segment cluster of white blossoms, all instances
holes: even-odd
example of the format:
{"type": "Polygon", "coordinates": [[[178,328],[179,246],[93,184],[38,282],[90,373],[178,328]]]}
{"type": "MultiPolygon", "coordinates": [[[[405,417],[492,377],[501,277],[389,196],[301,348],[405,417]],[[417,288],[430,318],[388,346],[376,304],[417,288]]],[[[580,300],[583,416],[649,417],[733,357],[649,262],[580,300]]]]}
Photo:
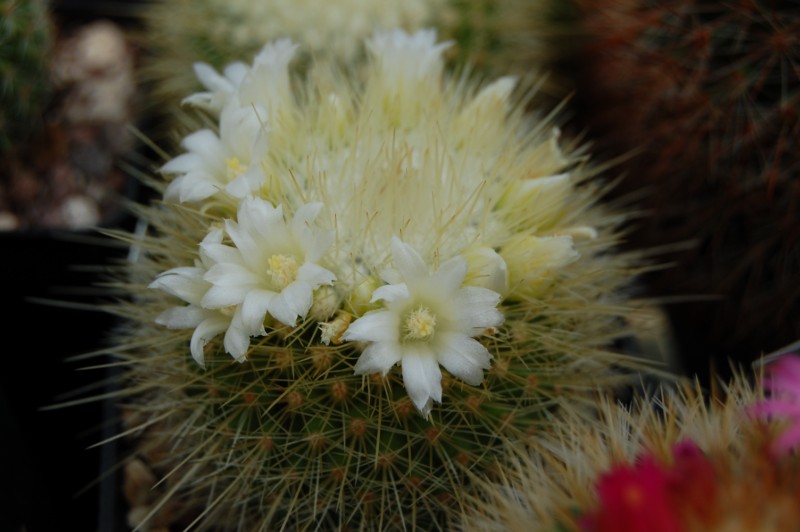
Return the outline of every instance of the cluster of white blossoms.
{"type": "Polygon", "coordinates": [[[265,41],[277,35],[284,35],[300,43],[312,54],[328,54],[346,61],[353,60],[360,52],[361,42],[377,28],[418,28],[430,23],[436,13],[445,6],[446,0],[406,0],[399,2],[392,0],[342,0],[322,2],[315,0],[272,0],[268,2],[254,2],[250,0],[205,0],[209,5],[208,10],[218,14],[217,20],[207,20],[208,33],[219,39],[229,39],[234,46],[244,46],[265,41]]]}
{"type": "Polygon", "coordinates": [[[435,31],[423,30],[410,35],[400,30],[375,34],[366,44],[369,60],[351,81],[343,84],[341,71],[313,69],[306,79],[291,76],[289,66],[297,47],[287,39],[267,44],[250,65],[235,62],[220,73],[201,63],[194,68],[207,91],[188,97],[186,103],[202,108],[218,119],[218,128],[198,130],[183,140],[184,153],[163,165],[162,172],[171,179],[165,191],[165,204],[184,204],[219,217],[199,244],[195,265],[171,268],[151,284],[188,304],[166,309],[156,321],[172,329],[194,328],[190,353],[203,366],[207,343],[224,333],[224,350],[239,362],[246,362],[252,341],[279,327],[305,327],[321,345],[351,342],[358,357],[353,370],[358,374],[387,373],[399,363],[406,391],[425,417],[435,401],[442,401],[441,367],[470,385],[480,385],[493,356],[479,338],[503,324],[503,302],[534,297],[568,265],[579,258],[575,240],[594,238],[594,229],[578,224],[567,203],[574,186],[558,144],[558,133],[508,126],[514,80],[506,77],[475,91],[442,76],[444,43],[437,43],[435,31]]]}

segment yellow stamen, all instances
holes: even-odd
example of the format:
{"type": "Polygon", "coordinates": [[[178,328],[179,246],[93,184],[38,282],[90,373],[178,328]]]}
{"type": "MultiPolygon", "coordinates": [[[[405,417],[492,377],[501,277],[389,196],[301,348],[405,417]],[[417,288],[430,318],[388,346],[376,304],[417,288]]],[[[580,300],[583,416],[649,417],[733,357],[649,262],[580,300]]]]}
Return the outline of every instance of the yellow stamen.
{"type": "Polygon", "coordinates": [[[247,169],[241,162],[237,157],[234,157],[226,159],[226,163],[227,171],[226,175],[228,182],[232,181],[243,174],[247,169]]]}
{"type": "Polygon", "coordinates": [[[268,260],[268,271],[274,284],[281,290],[296,280],[299,267],[297,260],[292,256],[281,254],[272,255],[268,260]]]}
{"type": "Polygon", "coordinates": [[[434,334],[437,321],[436,316],[429,308],[421,306],[407,314],[404,326],[406,339],[417,340],[427,339],[434,334]]]}

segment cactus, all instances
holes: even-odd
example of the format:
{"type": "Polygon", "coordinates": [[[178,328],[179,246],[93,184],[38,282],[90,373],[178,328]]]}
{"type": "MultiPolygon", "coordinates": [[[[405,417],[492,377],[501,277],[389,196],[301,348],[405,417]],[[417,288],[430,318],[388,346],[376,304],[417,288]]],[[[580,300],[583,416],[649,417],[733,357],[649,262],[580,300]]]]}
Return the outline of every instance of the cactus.
{"type": "Polygon", "coordinates": [[[191,67],[194,62],[201,61],[218,68],[241,58],[243,53],[253,54],[268,40],[288,37],[303,45],[302,57],[295,61],[294,68],[306,68],[310,57],[347,63],[364,57],[361,41],[375,30],[399,28],[411,31],[430,26],[437,28],[443,40],[453,40],[456,44],[448,50],[448,63],[457,69],[467,65],[489,77],[514,74],[536,84],[540,94],[561,94],[552,87],[557,77],[547,77],[538,66],[555,54],[556,49],[564,53],[570,46],[553,47],[550,43],[571,25],[565,22],[574,16],[567,4],[548,0],[527,1],[515,0],[417,0],[402,2],[383,0],[338,0],[326,2],[273,0],[268,2],[207,0],[157,0],[144,6],[141,13],[144,28],[141,34],[141,47],[148,51],[141,71],[142,79],[151,89],[152,101],[158,105],[157,113],[182,132],[197,126],[186,115],[178,112],[179,103],[184,96],[201,88],[191,67]]]}
{"type": "Polygon", "coordinates": [[[26,139],[41,122],[43,112],[49,93],[49,64],[52,42],[52,30],[47,7],[47,2],[43,0],[1,0],[0,5],[0,153],[5,152],[26,139]]]}
{"type": "Polygon", "coordinates": [[[745,371],[732,371],[736,378],[710,398],[698,385],[686,382],[676,389],[664,389],[653,397],[639,398],[630,408],[604,399],[600,403],[596,421],[588,424],[583,417],[554,426],[547,442],[542,442],[534,452],[519,445],[511,445],[493,480],[480,479],[475,487],[476,494],[465,515],[463,530],[474,531],[530,530],[533,522],[536,530],[632,531],[637,530],[781,530],[794,528],[800,517],[800,460],[796,452],[774,446],[790,431],[797,446],[798,373],[795,359],[792,386],[778,385],[780,392],[793,394],[783,397],[794,413],[794,430],[778,420],[766,421],[758,410],[773,403],[745,371]]]}
{"type": "Polygon", "coordinates": [[[574,62],[578,123],[589,127],[597,156],[630,156],[618,169],[628,176],[617,193],[638,194],[649,216],[633,230],[629,241],[634,248],[675,245],[680,246],[666,257],[674,266],[646,278],[653,294],[679,302],[668,307],[687,369],[707,375],[711,365],[724,372],[726,356],[743,363],[800,337],[800,289],[795,279],[800,263],[798,152],[789,147],[800,138],[800,74],[796,66],[800,57],[798,3],[754,0],[721,3],[695,0],[660,2],[638,0],[629,2],[606,1],[598,2],[578,1],[584,43],[574,62]]]}
{"type": "Polygon", "coordinates": [[[374,34],[367,42],[368,59],[351,67],[321,62],[302,76],[289,67],[297,46],[285,39],[267,44],[250,64],[239,63],[220,74],[206,64],[197,68],[206,91],[192,95],[186,102],[206,110],[213,126],[190,133],[182,142],[184,152],[160,167],[166,182],[151,178],[165,200],[136,209],[150,229],[144,236],[118,234],[139,251],[116,286],[131,299],[110,310],[127,319],[111,350],[126,369],[120,395],[138,460],[130,462],[131,486],[164,479],[143,497],[132,495],[131,523],[251,529],[357,528],[362,529],[447,528],[463,503],[458,488],[491,469],[504,440],[530,440],[566,415],[576,416],[595,399],[589,391],[625,383],[642,362],[617,350],[613,342],[630,333],[626,323],[638,304],[631,294],[633,278],[646,267],[639,253],[618,253],[618,228],[628,215],[597,204],[607,185],[592,179],[595,171],[582,147],[560,137],[553,116],[527,115],[509,77],[488,84],[443,74],[445,48],[430,29],[410,34],[398,30],[374,34]]]}
{"type": "Polygon", "coordinates": [[[294,69],[301,71],[308,67],[312,54],[318,60],[351,63],[364,57],[363,40],[375,30],[397,28],[413,30],[423,27],[447,0],[414,0],[407,2],[396,2],[389,0],[340,0],[322,3],[306,0],[300,2],[280,0],[267,2],[208,0],[159,0],[143,6],[141,13],[144,28],[141,34],[141,46],[146,52],[140,72],[144,86],[148,89],[153,107],[150,111],[158,125],[150,135],[162,145],[174,141],[174,132],[180,136],[201,126],[194,114],[185,112],[180,106],[182,98],[202,88],[192,65],[199,61],[218,69],[256,53],[267,41],[282,38],[290,38],[303,46],[293,64],[294,69]]]}

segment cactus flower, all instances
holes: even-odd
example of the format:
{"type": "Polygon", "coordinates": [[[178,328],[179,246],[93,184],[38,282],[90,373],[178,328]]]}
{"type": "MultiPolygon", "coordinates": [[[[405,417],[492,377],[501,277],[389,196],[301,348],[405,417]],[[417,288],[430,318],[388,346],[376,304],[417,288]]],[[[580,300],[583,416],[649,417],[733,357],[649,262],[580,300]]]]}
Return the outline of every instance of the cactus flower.
{"type": "Polygon", "coordinates": [[[250,163],[263,132],[258,113],[254,113],[251,108],[238,105],[236,101],[232,101],[221,111],[219,136],[209,129],[202,129],[186,137],[181,144],[189,151],[169,161],[160,168],[163,173],[176,175],[165,191],[165,199],[169,201],[188,202],[197,202],[211,197],[223,190],[237,197],[243,197],[260,185],[256,167],[251,167],[250,163]]]}
{"type": "Polygon", "coordinates": [[[374,291],[372,301],[385,301],[386,309],[369,312],[351,324],[345,334],[343,339],[369,342],[355,366],[356,374],[380,372],[384,375],[397,363],[401,363],[404,384],[414,404],[425,418],[429,415],[433,401],[442,402],[442,393],[440,364],[455,376],[472,385],[481,384],[484,370],[489,368],[491,356],[486,347],[473,338],[487,329],[502,324],[503,316],[496,308],[501,296],[490,289],[472,286],[462,286],[467,270],[467,263],[462,257],[455,257],[445,262],[432,275],[420,255],[411,247],[395,237],[392,242],[392,256],[403,283],[383,285],[374,291]]]}
{"type": "Polygon", "coordinates": [[[204,245],[219,244],[224,236],[221,230],[212,230],[205,238],[200,246],[200,259],[194,267],[176,267],[161,273],[148,287],[157,288],[188,303],[188,306],[169,307],[156,318],[156,323],[171,329],[195,329],[190,342],[190,350],[193,358],[201,367],[205,367],[204,356],[204,348],[209,341],[219,334],[225,332],[224,347],[228,353],[244,353],[247,347],[247,335],[243,334],[246,342],[242,345],[243,332],[240,312],[237,309],[231,313],[228,309],[211,309],[202,307],[201,300],[212,285],[203,278],[210,264],[210,260],[203,250],[204,245]]]}
{"type": "Polygon", "coordinates": [[[777,455],[785,454],[796,448],[800,447],[800,356],[794,355],[785,355],[768,367],[768,374],[763,386],[772,393],[771,397],[760,402],[750,408],[749,412],[753,415],[785,418],[789,421],[789,425],[773,443],[772,448],[777,455]]]}
{"type": "MultiPolygon", "coordinates": [[[[236,222],[227,220],[226,232],[233,242],[234,247],[223,244],[205,244],[204,250],[213,263],[203,278],[212,285],[201,300],[201,305],[208,309],[240,308],[243,326],[239,334],[251,336],[265,334],[264,323],[267,313],[285,325],[294,326],[298,318],[305,318],[313,302],[313,291],[323,285],[329,285],[336,279],[336,275],[316,263],[330,246],[330,234],[313,230],[311,225],[323,206],[319,203],[307,204],[298,209],[289,225],[284,219],[282,206],[274,207],[267,201],[256,198],[247,198],[241,204],[236,222]]],[[[240,350],[231,354],[237,359],[245,354],[240,350]]]]}

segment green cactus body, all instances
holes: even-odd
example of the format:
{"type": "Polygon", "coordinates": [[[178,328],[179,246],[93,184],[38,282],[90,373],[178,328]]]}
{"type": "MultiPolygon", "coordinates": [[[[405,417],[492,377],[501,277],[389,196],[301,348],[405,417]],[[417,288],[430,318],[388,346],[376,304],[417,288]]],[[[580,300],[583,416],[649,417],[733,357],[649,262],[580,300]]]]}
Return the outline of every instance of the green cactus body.
{"type": "Polygon", "coordinates": [[[42,0],[21,1],[17,0],[3,0],[0,4],[0,152],[4,152],[27,138],[41,122],[42,113],[49,94],[49,62],[52,43],[51,27],[46,2],[42,0]]]}
{"type": "Polygon", "coordinates": [[[116,344],[125,367],[124,407],[137,452],[164,478],[162,503],[138,510],[137,519],[249,530],[287,528],[428,529],[449,527],[472,475],[489,475],[503,441],[531,441],[559,420],[565,407],[574,416],[593,401],[590,391],[625,381],[618,368],[636,368],[639,363],[610,349],[635,305],[627,291],[643,263],[633,254],[616,253],[617,227],[627,216],[596,204],[602,190],[583,151],[560,139],[551,119],[525,115],[513,96],[514,83],[506,77],[488,85],[443,77],[444,51],[432,32],[404,33],[397,30],[369,40],[369,61],[351,71],[335,66],[311,69],[305,78],[289,72],[294,48],[284,40],[268,45],[222,89],[222,76],[205,69],[201,79],[210,90],[187,100],[207,108],[221,127],[198,131],[183,140],[185,152],[164,165],[164,202],[137,209],[150,228],[148,236],[132,240],[141,251],[121,286],[134,300],[113,310],[130,320],[116,344]]]}

